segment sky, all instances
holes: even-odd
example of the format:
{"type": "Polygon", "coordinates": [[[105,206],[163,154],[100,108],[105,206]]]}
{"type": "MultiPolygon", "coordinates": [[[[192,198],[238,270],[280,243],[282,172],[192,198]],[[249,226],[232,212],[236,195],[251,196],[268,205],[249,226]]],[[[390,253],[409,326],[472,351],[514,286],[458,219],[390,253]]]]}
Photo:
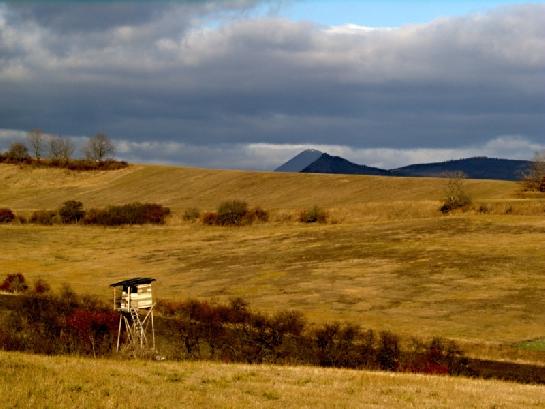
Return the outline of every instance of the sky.
{"type": "Polygon", "coordinates": [[[118,158],[136,162],[175,163],[183,166],[271,170],[306,148],[314,148],[370,166],[393,168],[409,164],[478,156],[529,159],[545,145],[545,2],[483,1],[202,0],[154,1],[18,1],[0,1],[0,149],[6,149],[12,141],[23,140],[28,130],[38,128],[49,134],[70,137],[79,145],[98,132],[104,132],[116,142],[118,158]]]}

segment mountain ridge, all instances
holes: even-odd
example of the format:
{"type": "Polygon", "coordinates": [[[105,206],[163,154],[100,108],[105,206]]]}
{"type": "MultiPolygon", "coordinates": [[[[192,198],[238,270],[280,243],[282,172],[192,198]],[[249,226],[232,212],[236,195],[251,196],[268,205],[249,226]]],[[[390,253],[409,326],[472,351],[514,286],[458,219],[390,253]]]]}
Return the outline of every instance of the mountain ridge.
{"type": "MultiPolygon", "coordinates": [[[[462,172],[466,177],[474,179],[519,180],[530,166],[533,162],[526,160],[495,158],[480,156],[436,162],[412,164],[394,169],[384,169],[355,163],[339,156],[333,156],[322,152],[319,157],[299,170],[289,170],[293,172],[310,173],[347,174],[416,177],[443,177],[454,172],[462,172]]],[[[306,150],[275,170],[278,171],[293,160],[309,150],[306,150]]],[[[311,150],[315,153],[320,151],[311,150]]]]}
{"type": "Polygon", "coordinates": [[[320,157],[302,170],[301,173],[336,173],[334,174],[342,173],[368,175],[373,175],[390,176],[390,172],[387,170],[354,163],[338,156],[332,156],[324,152],[320,157]]]}
{"type": "Polygon", "coordinates": [[[308,149],[303,151],[275,169],[275,172],[300,172],[308,166],[320,158],[324,154],[321,151],[313,149],[308,149]]]}

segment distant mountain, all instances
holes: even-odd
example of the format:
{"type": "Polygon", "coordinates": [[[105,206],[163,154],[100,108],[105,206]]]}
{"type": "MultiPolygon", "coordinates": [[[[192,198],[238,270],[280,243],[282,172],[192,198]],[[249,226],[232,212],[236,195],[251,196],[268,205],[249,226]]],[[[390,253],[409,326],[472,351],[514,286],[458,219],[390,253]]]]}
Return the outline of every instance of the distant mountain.
{"type": "Polygon", "coordinates": [[[463,172],[468,178],[483,179],[517,180],[521,178],[522,173],[528,169],[532,162],[523,160],[518,160],[502,159],[483,157],[474,157],[470,158],[442,162],[419,164],[415,164],[391,170],[392,175],[405,176],[443,176],[444,173],[463,172]]]}
{"type": "Polygon", "coordinates": [[[281,172],[300,172],[304,169],[309,165],[318,159],[322,154],[319,150],[309,149],[300,153],[276,169],[274,171],[281,172]]]}
{"type": "Polygon", "coordinates": [[[308,173],[358,174],[365,175],[432,177],[440,177],[452,172],[463,172],[468,178],[480,179],[518,180],[532,163],[532,161],[503,159],[483,157],[476,157],[440,162],[416,164],[389,170],[357,164],[340,157],[331,155],[314,150],[308,150],[301,153],[277,169],[277,171],[286,171],[308,173]]]}
{"type": "Polygon", "coordinates": [[[324,152],[319,158],[310,164],[301,171],[303,173],[326,173],[349,174],[372,175],[390,175],[389,171],[373,167],[356,164],[338,156],[332,156],[324,152]]]}

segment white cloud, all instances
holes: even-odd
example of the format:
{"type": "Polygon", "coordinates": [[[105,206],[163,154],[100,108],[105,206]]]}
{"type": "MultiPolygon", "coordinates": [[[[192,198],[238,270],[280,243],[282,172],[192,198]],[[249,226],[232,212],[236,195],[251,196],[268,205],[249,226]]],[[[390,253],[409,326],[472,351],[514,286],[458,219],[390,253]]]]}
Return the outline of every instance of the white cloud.
{"type": "Polygon", "coordinates": [[[0,124],[13,129],[43,128],[48,131],[74,135],[86,135],[102,131],[127,143],[125,153],[146,160],[146,153],[167,160],[199,164],[194,157],[183,157],[185,150],[204,157],[202,163],[234,167],[275,167],[270,155],[280,159],[280,152],[291,153],[295,146],[327,146],[329,150],[370,165],[389,166],[402,158],[407,163],[431,157],[447,158],[460,153],[497,152],[510,157],[540,144],[545,130],[545,105],[542,91],[545,87],[545,26],[541,23],[544,5],[530,5],[503,9],[481,15],[442,19],[423,24],[393,28],[374,28],[351,25],[327,27],[275,18],[255,18],[239,12],[255,5],[257,0],[161,3],[153,7],[124,3],[100,4],[92,6],[50,7],[0,5],[0,124]],[[490,135],[521,135],[521,143],[511,137],[490,142],[490,135]],[[229,152],[229,159],[222,160],[219,152],[229,152]],[[211,16],[222,24],[209,25],[211,16]],[[261,163],[252,158],[262,154],[261,163]]]}
{"type": "MultiPolygon", "coordinates": [[[[305,149],[316,149],[334,156],[340,156],[353,162],[386,169],[391,169],[411,164],[435,162],[479,156],[499,158],[530,160],[536,152],[545,151],[545,143],[536,143],[518,135],[503,135],[491,139],[482,144],[456,148],[408,148],[404,149],[384,148],[357,148],[340,145],[314,144],[279,144],[263,143],[200,145],[169,141],[153,141],[137,142],[125,139],[114,139],[117,155],[120,159],[140,163],[168,163],[194,167],[203,167],[225,169],[271,170],[277,167],[305,149]]],[[[10,143],[17,141],[24,142],[27,134],[23,131],[0,129],[0,149],[7,149],[10,143]]],[[[78,148],[80,152],[86,141],[87,137],[73,136],[70,138],[78,148]]]]}

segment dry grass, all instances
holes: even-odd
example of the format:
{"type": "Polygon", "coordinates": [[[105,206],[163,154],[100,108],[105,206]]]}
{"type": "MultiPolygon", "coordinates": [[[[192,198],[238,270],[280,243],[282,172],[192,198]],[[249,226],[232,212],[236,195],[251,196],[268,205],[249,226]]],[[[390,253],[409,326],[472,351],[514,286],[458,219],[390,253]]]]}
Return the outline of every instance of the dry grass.
{"type": "MultiPolygon", "coordinates": [[[[508,345],[526,340],[545,338],[545,307],[543,269],[545,262],[545,207],[542,197],[521,198],[516,183],[496,181],[466,181],[476,203],[484,203],[492,209],[485,215],[477,212],[442,217],[437,209],[446,181],[432,178],[391,178],[360,176],[259,173],[189,169],[154,166],[133,166],[119,171],[78,173],[55,169],[32,169],[0,164],[0,205],[20,210],[55,207],[67,199],[81,200],[89,207],[140,200],[158,202],[172,207],[179,213],[165,226],[107,228],[83,226],[0,225],[0,274],[20,272],[31,278],[42,277],[56,286],[68,281],[77,291],[109,296],[108,283],[130,276],[149,275],[156,277],[159,297],[170,298],[199,297],[221,301],[233,296],[243,296],[256,308],[267,311],[289,308],[301,310],[313,321],[346,320],[379,330],[388,328],[404,335],[447,336],[468,344],[479,355],[498,357],[498,344],[507,344],[500,356],[519,357],[508,345]],[[189,206],[212,210],[220,201],[235,198],[272,210],[272,223],[236,228],[212,227],[180,222],[181,211],[189,206]],[[292,221],[299,209],[316,204],[329,210],[331,224],[305,225],[292,221]]],[[[544,356],[532,355],[532,360],[545,360],[544,356]]]]}
{"type": "Polygon", "coordinates": [[[390,408],[537,408],[545,407],[545,388],[541,386],[520,385],[511,383],[444,377],[304,367],[288,367],[233,365],[202,362],[185,362],[181,363],[102,360],[95,360],[67,357],[50,357],[0,352],[0,394],[2,407],[35,408],[41,407],[64,408],[170,408],[174,407],[205,408],[390,408]]]}
{"type": "Polygon", "coordinates": [[[43,277],[56,286],[68,281],[77,291],[109,296],[108,284],[123,277],[145,275],[156,277],[159,296],[166,298],[202,297],[220,300],[241,295],[257,308],[272,311],[279,308],[301,309],[312,321],[347,320],[378,329],[391,329],[407,335],[418,334],[440,335],[468,341],[513,342],[545,336],[545,308],[543,270],[545,263],[545,219],[510,216],[473,216],[469,217],[441,217],[400,221],[330,225],[268,224],[239,228],[210,227],[198,225],[110,228],[75,226],[1,226],[0,231],[0,272],[23,272],[29,278],[43,277]]]}
{"type": "MultiPolygon", "coordinates": [[[[318,204],[323,207],[344,207],[372,202],[389,203],[393,200],[402,202],[427,201],[441,200],[445,179],[423,178],[396,178],[369,176],[326,175],[207,170],[175,167],[134,165],[122,170],[102,172],[75,172],[59,169],[38,169],[0,164],[0,206],[21,210],[56,208],[67,199],[81,200],[86,206],[101,206],[126,203],[132,201],[146,201],[157,202],[177,210],[189,207],[197,207],[203,209],[215,209],[220,202],[230,199],[239,199],[271,209],[299,209],[318,204]]],[[[468,189],[475,199],[503,199],[516,196],[518,189],[516,183],[499,181],[467,181],[468,189]]]]}

